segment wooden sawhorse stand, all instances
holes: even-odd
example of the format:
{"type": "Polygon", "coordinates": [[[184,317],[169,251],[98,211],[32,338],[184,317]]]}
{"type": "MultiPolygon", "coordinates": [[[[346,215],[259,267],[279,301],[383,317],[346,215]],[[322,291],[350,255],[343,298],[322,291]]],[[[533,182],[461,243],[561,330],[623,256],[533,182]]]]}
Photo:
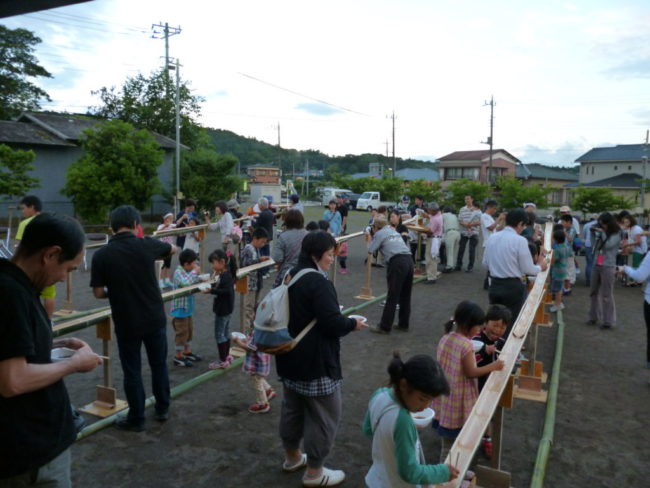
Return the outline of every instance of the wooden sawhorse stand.
{"type": "Polygon", "coordinates": [[[111,367],[111,344],[112,336],[111,319],[108,317],[96,324],[96,329],[97,337],[102,339],[102,346],[103,364],[104,380],[103,385],[97,385],[96,400],[80,409],[83,412],[103,418],[110,416],[128,407],[127,401],[117,399],[117,395],[116,390],[113,386],[113,381],[111,367]]]}

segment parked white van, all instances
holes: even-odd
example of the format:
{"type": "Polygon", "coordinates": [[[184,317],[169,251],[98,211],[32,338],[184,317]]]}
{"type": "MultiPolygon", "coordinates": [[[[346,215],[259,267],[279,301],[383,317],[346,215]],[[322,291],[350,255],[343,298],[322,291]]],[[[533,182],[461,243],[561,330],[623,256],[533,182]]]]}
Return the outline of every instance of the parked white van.
{"type": "Polygon", "coordinates": [[[344,196],[347,194],[352,193],[352,191],[348,189],[344,189],[328,187],[324,187],[322,191],[321,201],[324,206],[328,206],[330,200],[335,199],[339,196],[344,196]]]}
{"type": "Polygon", "coordinates": [[[372,191],[368,191],[361,194],[357,201],[356,210],[364,210],[371,211],[372,209],[376,209],[382,206],[386,206],[388,210],[392,210],[394,206],[394,202],[387,202],[381,201],[381,196],[380,192],[372,191]]]}

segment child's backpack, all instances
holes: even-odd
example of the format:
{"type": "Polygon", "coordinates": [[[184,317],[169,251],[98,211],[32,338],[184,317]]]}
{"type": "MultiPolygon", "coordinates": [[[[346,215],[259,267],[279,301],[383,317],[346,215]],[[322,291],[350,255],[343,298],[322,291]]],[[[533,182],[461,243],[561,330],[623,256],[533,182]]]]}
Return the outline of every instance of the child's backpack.
{"type": "Polygon", "coordinates": [[[234,244],[238,244],[241,242],[243,235],[241,227],[237,225],[233,225],[229,236],[232,241],[234,244]]]}
{"type": "Polygon", "coordinates": [[[289,316],[289,287],[296,283],[305,274],[318,271],[311,268],[301,269],[287,284],[287,275],[279,286],[273,289],[266,295],[257,308],[254,323],[254,340],[259,351],[275,355],[284,354],[291,351],[314,326],[316,319],[312,320],[300,333],[295,339],[288,332],[289,316]]]}

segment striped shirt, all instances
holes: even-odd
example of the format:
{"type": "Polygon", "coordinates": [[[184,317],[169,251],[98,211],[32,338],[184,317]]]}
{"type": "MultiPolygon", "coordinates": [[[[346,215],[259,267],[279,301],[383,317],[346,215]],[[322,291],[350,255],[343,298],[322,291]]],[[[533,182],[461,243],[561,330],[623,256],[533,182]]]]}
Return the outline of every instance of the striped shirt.
{"type": "MultiPolygon", "coordinates": [[[[470,224],[468,223],[480,224],[481,216],[482,214],[480,210],[464,206],[459,211],[458,219],[461,224],[470,224]]],[[[470,228],[465,227],[461,225],[461,235],[468,237],[473,236],[479,236],[479,231],[480,225],[476,225],[470,228]]]]}

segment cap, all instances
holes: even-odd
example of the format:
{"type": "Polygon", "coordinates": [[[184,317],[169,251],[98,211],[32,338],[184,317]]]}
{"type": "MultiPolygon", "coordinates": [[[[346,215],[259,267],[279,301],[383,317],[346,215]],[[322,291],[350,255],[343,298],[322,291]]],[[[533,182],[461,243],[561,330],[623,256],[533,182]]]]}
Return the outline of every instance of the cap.
{"type": "Polygon", "coordinates": [[[239,208],[239,204],[235,198],[231,199],[227,202],[227,208],[230,209],[234,209],[239,208]]]}
{"type": "Polygon", "coordinates": [[[531,202],[526,202],[528,203],[524,203],[523,206],[524,209],[528,207],[532,207],[536,209],[537,208],[535,203],[531,202]]]}
{"type": "Polygon", "coordinates": [[[428,207],[431,210],[439,210],[440,208],[438,203],[434,202],[433,202],[429,204],[428,207]]]}
{"type": "Polygon", "coordinates": [[[560,207],[560,212],[565,212],[570,213],[571,211],[570,207],[565,205],[565,206],[560,207]]]}
{"type": "Polygon", "coordinates": [[[299,196],[297,194],[293,194],[290,196],[290,200],[294,203],[298,203],[299,201],[299,196]]]}
{"type": "Polygon", "coordinates": [[[163,220],[169,217],[173,217],[175,216],[171,213],[170,212],[166,213],[163,217],[163,220]]]}

